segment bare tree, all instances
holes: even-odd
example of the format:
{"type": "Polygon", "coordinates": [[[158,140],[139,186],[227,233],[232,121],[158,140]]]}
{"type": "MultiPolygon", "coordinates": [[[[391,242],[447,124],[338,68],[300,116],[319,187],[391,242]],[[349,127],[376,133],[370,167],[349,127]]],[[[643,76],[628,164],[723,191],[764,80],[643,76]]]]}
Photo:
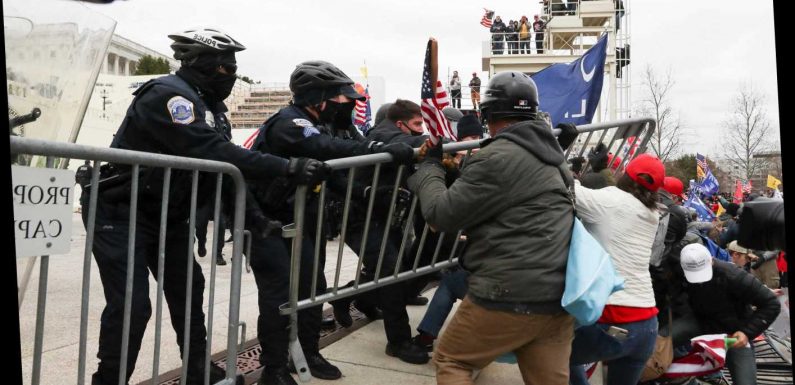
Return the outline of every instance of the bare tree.
{"type": "Polygon", "coordinates": [[[739,176],[749,181],[756,172],[766,165],[767,160],[763,158],[755,158],[754,154],[770,149],[771,143],[769,142],[770,126],[765,107],[765,98],[762,94],[755,92],[749,85],[742,85],[732,102],[728,118],[723,123],[725,130],[725,149],[730,163],[739,167],[739,176]]]}
{"type": "Polygon", "coordinates": [[[675,83],[672,78],[670,68],[663,76],[659,76],[651,65],[647,65],[644,72],[643,87],[646,92],[646,98],[639,101],[638,112],[643,116],[652,116],[656,123],[656,129],[649,143],[654,154],[664,162],[679,153],[682,143],[681,141],[684,129],[679,116],[675,116],[669,98],[669,94],[675,83]]]}

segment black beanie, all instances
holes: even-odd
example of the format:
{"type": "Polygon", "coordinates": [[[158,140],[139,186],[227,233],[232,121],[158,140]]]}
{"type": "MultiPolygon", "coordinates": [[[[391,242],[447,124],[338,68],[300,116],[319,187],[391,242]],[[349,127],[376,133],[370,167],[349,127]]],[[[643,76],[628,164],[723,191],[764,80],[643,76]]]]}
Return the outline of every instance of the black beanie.
{"type": "Polygon", "coordinates": [[[463,116],[458,122],[457,125],[457,135],[459,139],[469,136],[477,136],[482,139],[484,132],[483,127],[478,120],[473,114],[463,116]]]}

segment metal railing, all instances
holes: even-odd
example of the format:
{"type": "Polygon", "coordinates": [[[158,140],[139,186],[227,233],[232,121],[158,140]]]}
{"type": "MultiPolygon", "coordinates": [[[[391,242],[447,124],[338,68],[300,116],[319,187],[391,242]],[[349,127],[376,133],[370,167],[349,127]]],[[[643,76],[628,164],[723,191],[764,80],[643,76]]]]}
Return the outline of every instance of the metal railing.
{"type": "MultiPolygon", "coordinates": [[[[240,305],[242,254],[246,186],[241,171],[231,164],[213,161],[117,149],[102,148],[66,143],[11,137],[10,142],[11,153],[94,161],[90,186],[97,186],[100,176],[100,162],[107,162],[132,166],[132,186],[130,190],[129,233],[127,248],[127,261],[123,329],[118,331],[122,336],[119,384],[126,384],[126,368],[129,346],[136,232],[139,176],[142,166],[164,169],[164,184],[161,204],[159,241],[157,251],[157,292],[155,326],[155,347],[153,358],[152,383],[156,384],[159,375],[162,304],[164,289],[163,274],[166,255],[166,236],[171,178],[173,169],[192,171],[192,184],[189,222],[190,226],[186,288],[183,353],[181,383],[185,384],[190,346],[190,315],[192,299],[193,247],[195,228],[199,172],[217,173],[214,219],[216,224],[219,220],[222,176],[226,175],[233,181],[235,189],[234,197],[233,248],[229,301],[226,380],[221,384],[235,384],[236,363],[240,305]]],[[[90,277],[97,213],[98,189],[91,187],[86,223],[86,238],[82,269],[82,287],[80,312],[78,369],[76,383],[81,385],[85,383],[87,343],[88,335],[90,277]]],[[[49,256],[42,256],[40,270],[31,383],[35,385],[40,383],[47,293],[49,256]]],[[[212,263],[210,272],[209,305],[207,316],[207,342],[204,363],[204,383],[209,384],[210,358],[212,343],[216,269],[212,263]]],[[[214,232],[212,250],[212,257],[214,262],[217,252],[216,243],[224,241],[214,232]]],[[[57,373],[67,382],[65,373],[57,373]]],[[[120,248],[126,245],[115,245],[120,248]]]]}
{"type": "MultiPolygon", "coordinates": [[[[375,213],[377,194],[370,194],[365,203],[354,201],[353,194],[357,173],[372,170],[372,179],[367,181],[370,191],[378,191],[382,172],[385,167],[391,167],[392,156],[384,153],[330,160],[326,162],[339,174],[347,171],[347,183],[344,194],[344,205],[341,219],[338,255],[333,282],[324,293],[316,294],[317,278],[320,262],[320,247],[324,234],[320,229],[324,220],[324,210],[319,208],[316,220],[315,247],[312,264],[312,290],[307,298],[299,298],[299,280],[301,276],[303,238],[309,234],[306,227],[306,208],[308,200],[317,199],[318,207],[323,208],[329,193],[329,186],[324,181],[315,195],[311,195],[308,186],[299,186],[295,194],[295,223],[284,236],[293,238],[292,245],[289,302],[280,307],[281,314],[290,316],[290,355],[302,381],[308,381],[310,377],[305,359],[298,338],[298,311],[355,295],[431,273],[457,264],[457,252],[460,247],[463,230],[454,235],[453,244],[448,246],[449,254],[440,255],[446,233],[440,232],[436,245],[426,244],[430,232],[435,231],[426,223],[421,232],[412,234],[413,224],[418,208],[418,199],[416,193],[412,196],[403,217],[406,223],[399,226],[400,241],[397,256],[385,254],[386,246],[390,239],[390,229],[393,224],[406,165],[397,166],[394,180],[386,180],[390,187],[388,214],[383,215],[384,207],[380,207],[380,213],[375,213]],[[367,206],[364,218],[358,217],[353,220],[363,222],[361,243],[351,248],[359,255],[353,286],[340,286],[340,274],[344,246],[350,233],[351,209],[356,204],[367,206]],[[381,241],[376,262],[372,263],[366,244],[370,231],[384,231],[377,234],[381,241]],[[420,256],[425,249],[434,251],[431,258],[426,264],[420,264],[420,256]],[[365,267],[373,278],[364,283],[360,280],[365,267]],[[415,255],[407,254],[408,244],[417,242],[415,255]],[[410,264],[404,264],[404,258],[413,258],[410,264]]],[[[631,154],[637,155],[643,152],[654,130],[654,121],[650,119],[629,119],[620,121],[584,125],[577,127],[580,134],[587,134],[586,144],[590,143],[593,133],[602,131],[599,141],[603,141],[612,130],[612,135],[607,148],[621,150],[630,138],[637,137],[637,146],[631,154]],[[614,146],[620,139],[620,146],[614,146]]],[[[470,141],[443,145],[444,152],[451,153],[479,148],[481,141],[470,141]]],[[[566,150],[567,157],[572,153],[582,155],[587,147],[583,145],[578,151],[566,150]]],[[[628,162],[633,156],[625,156],[624,162],[628,162]]],[[[560,129],[553,129],[555,136],[560,133],[560,129]]]]}

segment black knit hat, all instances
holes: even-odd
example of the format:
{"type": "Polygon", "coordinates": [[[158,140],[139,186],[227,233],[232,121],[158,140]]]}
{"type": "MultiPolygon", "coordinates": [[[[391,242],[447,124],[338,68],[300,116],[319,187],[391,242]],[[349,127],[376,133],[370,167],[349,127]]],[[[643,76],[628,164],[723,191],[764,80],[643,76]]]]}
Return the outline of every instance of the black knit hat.
{"type": "Polygon", "coordinates": [[[483,127],[478,120],[474,114],[464,115],[457,123],[458,138],[463,138],[469,136],[477,136],[482,139],[484,132],[483,127]]]}

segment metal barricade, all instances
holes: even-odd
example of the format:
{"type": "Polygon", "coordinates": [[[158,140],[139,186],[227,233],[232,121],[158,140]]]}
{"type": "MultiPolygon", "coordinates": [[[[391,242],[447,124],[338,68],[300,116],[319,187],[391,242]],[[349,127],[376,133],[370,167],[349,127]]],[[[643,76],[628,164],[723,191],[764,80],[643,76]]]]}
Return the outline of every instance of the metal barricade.
{"type": "MultiPolygon", "coordinates": [[[[391,270],[385,270],[385,254],[394,218],[406,166],[391,166],[392,155],[383,153],[326,161],[339,174],[345,172],[347,176],[336,264],[332,283],[325,293],[316,294],[320,262],[321,247],[324,243],[323,224],[325,207],[330,188],[325,182],[312,195],[308,186],[299,186],[295,194],[295,224],[283,233],[292,240],[289,302],[281,306],[281,314],[290,316],[290,355],[301,381],[309,381],[310,375],[298,338],[298,311],[418,277],[456,265],[457,261],[456,253],[460,248],[463,230],[454,235],[453,243],[440,258],[444,238],[451,235],[440,232],[436,245],[426,245],[429,233],[435,231],[426,223],[422,230],[412,237],[413,223],[418,207],[417,195],[413,195],[406,211],[405,222],[400,228],[399,236],[400,240],[397,256],[391,255],[390,259],[397,258],[391,270]],[[358,261],[352,287],[340,286],[340,275],[344,250],[350,231],[352,205],[366,205],[361,240],[358,245],[358,261]],[[307,203],[311,201],[319,206],[316,222],[312,268],[312,287],[308,298],[299,298],[299,285],[303,239],[309,234],[306,222],[307,203]],[[378,186],[383,183],[379,178],[384,167],[396,167],[394,180],[385,183],[391,183],[387,215],[383,216],[384,207],[380,207],[380,213],[375,213],[378,186]],[[353,199],[358,172],[366,172],[372,167],[372,178],[367,184],[370,192],[365,201],[353,199]],[[376,263],[365,266],[369,231],[382,231],[376,263]],[[434,250],[431,259],[425,264],[420,265],[420,256],[425,248],[434,250]],[[372,277],[365,282],[361,282],[363,268],[370,270],[372,277]],[[418,242],[414,255],[407,254],[408,244],[418,242]],[[404,258],[413,258],[410,264],[403,264],[404,258]]],[[[585,125],[577,127],[579,134],[588,133],[585,144],[579,149],[578,154],[582,155],[595,132],[601,131],[600,142],[612,131],[611,140],[606,144],[609,151],[621,139],[616,151],[623,149],[630,137],[635,145],[632,155],[644,152],[654,130],[654,121],[650,119],[629,119],[620,121],[585,125]]],[[[481,141],[470,141],[443,145],[444,152],[451,153],[479,148],[481,141]]],[[[634,156],[630,155],[623,162],[624,166],[634,156]]],[[[553,129],[555,136],[560,133],[560,129],[553,129]]]]}
{"type": "MultiPolygon", "coordinates": [[[[246,186],[241,171],[231,164],[213,161],[125,150],[93,147],[68,143],[10,137],[11,153],[86,160],[94,161],[90,186],[97,186],[100,175],[100,162],[111,162],[115,164],[130,165],[132,169],[132,186],[130,190],[129,233],[127,248],[126,290],[125,295],[122,337],[119,384],[126,384],[126,369],[129,341],[137,216],[139,174],[142,166],[164,169],[164,182],[161,206],[159,239],[157,253],[157,294],[155,318],[155,339],[153,359],[152,384],[156,384],[159,376],[162,304],[164,290],[163,273],[164,269],[169,193],[173,169],[192,171],[192,185],[190,202],[188,261],[187,269],[183,351],[180,383],[185,384],[190,346],[190,317],[192,297],[193,252],[199,172],[217,174],[214,208],[214,224],[220,223],[221,182],[224,174],[233,181],[235,190],[234,196],[233,249],[229,301],[227,355],[226,380],[218,383],[235,384],[237,344],[239,323],[242,256],[246,186]]],[[[89,293],[91,281],[91,258],[95,234],[98,197],[98,188],[91,188],[86,223],[86,238],[82,269],[82,293],[80,309],[79,356],[76,384],[85,383],[89,312],[89,293]]],[[[45,255],[41,259],[31,384],[41,383],[42,350],[44,338],[44,319],[46,307],[49,258],[45,255]]],[[[210,271],[209,304],[207,315],[207,342],[204,363],[204,383],[209,384],[210,358],[212,344],[216,267],[212,262],[210,271]]],[[[212,244],[212,261],[216,260],[217,242],[223,242],[223,235],[215,231],[212,244]]],[[[67,373],[57,373],[67,383],[67,373]]]]}

